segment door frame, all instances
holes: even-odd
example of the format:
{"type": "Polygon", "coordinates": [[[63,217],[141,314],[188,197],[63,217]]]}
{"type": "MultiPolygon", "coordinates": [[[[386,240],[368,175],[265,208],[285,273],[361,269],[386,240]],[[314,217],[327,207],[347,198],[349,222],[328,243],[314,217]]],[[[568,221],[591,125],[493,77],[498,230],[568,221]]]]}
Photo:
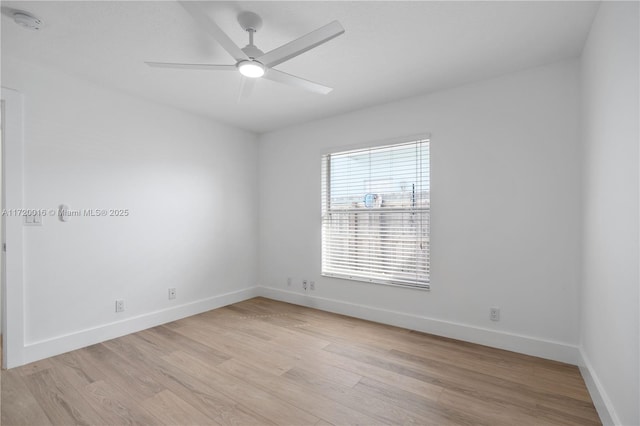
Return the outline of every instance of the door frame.
{"type": "MultiPolygon", "coordinates": [[[[24,296],[23,273],[23,218],[19,215],[2,215],[3,236],[6,249],[2,251],[4,264],[2,270],[2,325],[3,353],[2,368],[10,368],[22,365],[23,361],[25,337],[24,332],[24,296]]],[[[23,95],[17,91],[1,87],[1,99],[3,104],[2,165],[3,178],[2,183],[3,208],[9,211],[13,209],[23,209],[24,127],[24,108],[23,95]]]]}

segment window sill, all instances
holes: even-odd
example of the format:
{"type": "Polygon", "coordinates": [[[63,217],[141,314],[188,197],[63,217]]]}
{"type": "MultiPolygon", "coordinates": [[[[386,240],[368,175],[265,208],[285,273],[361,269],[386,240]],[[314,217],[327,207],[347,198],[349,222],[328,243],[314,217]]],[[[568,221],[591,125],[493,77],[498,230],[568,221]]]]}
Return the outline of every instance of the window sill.
{"type": "Polygon", "coordinates": [[[424,291],[430,291],[430,283],[418,285],[414,284],[384,280],[380,280],[350,275],[342,274],[325,273],[321,273],[321,276],[329,278],[336,278],[345,280],[362,282],[367,283],[397,287],[408,289],[424,291]]]}

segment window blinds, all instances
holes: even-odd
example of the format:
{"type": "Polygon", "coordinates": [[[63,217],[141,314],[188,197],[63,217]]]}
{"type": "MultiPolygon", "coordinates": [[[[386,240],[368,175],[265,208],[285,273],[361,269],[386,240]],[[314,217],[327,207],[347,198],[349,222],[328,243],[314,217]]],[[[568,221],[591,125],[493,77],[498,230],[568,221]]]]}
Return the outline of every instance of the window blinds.
{"type": "Polygon", "coordinates": [[[423,139],[412,142],[323,155],[322,161],[322,274],[356,280],[423,288],[429,288],[430,256],[430,174],[429,139],[423,139]]]}

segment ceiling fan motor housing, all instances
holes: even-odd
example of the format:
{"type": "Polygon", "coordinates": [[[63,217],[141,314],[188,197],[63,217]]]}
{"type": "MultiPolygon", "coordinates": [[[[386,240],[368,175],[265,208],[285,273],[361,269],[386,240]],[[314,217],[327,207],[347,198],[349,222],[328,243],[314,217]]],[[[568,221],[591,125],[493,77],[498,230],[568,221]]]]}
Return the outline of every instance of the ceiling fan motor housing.
{"type": "Polygon", "coordinates": [[[262,51],[254,45],[252,44],[248,44],[244,48],[240,49],[248,56],[253,59],[257,58],[263,55],[265,53],[262,51]]]}
{"type": "Polygon", "coordinates": [[[238,16],[237,20],[241,27],[246,31],[250,31],[257,32],[261,29],[262,25],[262,20],[259,15],[255,13],[247,11],[242,11],[238,16]]]}

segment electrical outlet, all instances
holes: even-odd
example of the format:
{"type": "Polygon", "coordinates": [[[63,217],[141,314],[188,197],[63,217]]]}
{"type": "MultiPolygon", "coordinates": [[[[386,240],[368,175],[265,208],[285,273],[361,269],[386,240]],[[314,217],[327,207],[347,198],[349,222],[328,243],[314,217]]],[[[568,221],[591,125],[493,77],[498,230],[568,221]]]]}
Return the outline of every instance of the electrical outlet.
{"type": "Polygon", "coordinates": [[[176,297],[176,288],[169,288],[168,291],[168,299],[175,299],[176,297]]]}
{"type": "Polygon", "coordinates": [[[124,304],[124,300],[120,299],[117,299],[115,303],[115,312],[123,312],[125,309],[124,304]]]}
{"type": "Polygon", "coordinates": [[[309,282],[310,290],[313,291],[315,290],[315,281],[311,281],[309,282]]]}
{"type": "Polygon", "coordinates": [[[495,321],[500,321],[500,308],[498,307],[493,307],[491,308],[490,309],[490,320],[495,321]]]}
{"type": "Polygon", "coordinates": [[[308,287],[308,282],[305,278],[305,281],[304,279],[302,283],[303,285],[303,289],[306,291],[308,287]]]}
{"type": "Polygon", "coordinates": [[[287,285],[289,288],[292,284],[292,279],[293,278],[289,277],[287,279],[287,285]]]}

